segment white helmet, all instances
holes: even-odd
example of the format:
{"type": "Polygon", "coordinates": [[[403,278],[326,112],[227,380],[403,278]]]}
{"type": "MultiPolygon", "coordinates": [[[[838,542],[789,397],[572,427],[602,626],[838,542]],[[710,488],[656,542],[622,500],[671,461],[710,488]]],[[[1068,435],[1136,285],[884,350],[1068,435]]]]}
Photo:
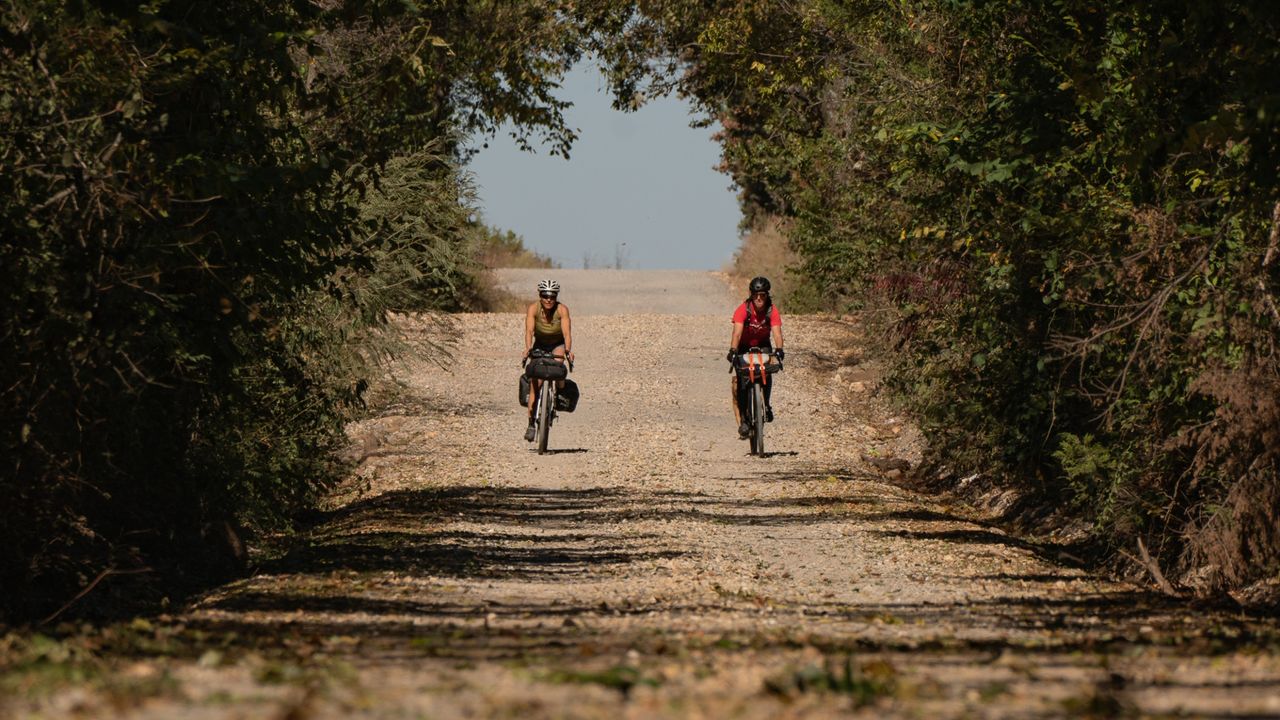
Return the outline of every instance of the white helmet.
{"type": "Polygon", "coordinates": [[[560,285],[557,281],[549,279],[543,279],[538,284],[538,294],[549,293],[559,294],[560,290],[560,285]]]}

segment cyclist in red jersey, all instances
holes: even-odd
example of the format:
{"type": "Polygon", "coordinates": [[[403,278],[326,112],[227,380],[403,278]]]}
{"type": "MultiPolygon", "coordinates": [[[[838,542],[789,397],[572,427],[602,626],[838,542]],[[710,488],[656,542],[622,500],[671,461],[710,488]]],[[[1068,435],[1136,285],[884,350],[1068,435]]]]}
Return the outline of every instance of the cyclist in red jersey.
{"type": "MultiPolygon", "coordinates": [[[[770,295],[771,284],[767,278],[757,276],[749,284],[750,296],[737,307],[732,320],[733,326],[730,349],[727,358],[732,366],[737,355],[750,348],[771,349],[779,363],[784,358],[781,316],[770,295]]],[[[742,403],[744,399],[740,394],[735,371],[731,383],[734,414],[740,438],[747,438],[750,433],[750,428],[742,416],[742,403]]],[[[772,422],[773,414],[770,402],[772,383],[765,385],[766,421],[772,422]]]]}

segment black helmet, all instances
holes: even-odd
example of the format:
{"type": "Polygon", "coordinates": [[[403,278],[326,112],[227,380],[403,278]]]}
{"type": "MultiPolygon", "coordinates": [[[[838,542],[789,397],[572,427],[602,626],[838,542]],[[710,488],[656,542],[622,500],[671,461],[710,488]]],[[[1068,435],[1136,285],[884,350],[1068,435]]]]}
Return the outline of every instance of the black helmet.
{"type": "Polygon", "coordinates": [[[766,278],[761,276],[755,278],[750,281],[749,289],[751,293],[764,292],[769,293],[771,289],[770,281],[766,278]]]}

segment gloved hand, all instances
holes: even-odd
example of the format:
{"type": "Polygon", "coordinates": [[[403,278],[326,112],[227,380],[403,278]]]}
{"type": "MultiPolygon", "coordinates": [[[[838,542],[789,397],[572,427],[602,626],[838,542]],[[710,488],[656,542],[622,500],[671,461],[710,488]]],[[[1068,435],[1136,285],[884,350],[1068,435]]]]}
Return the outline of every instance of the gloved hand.
{"type": "Polygon", "coordinates": [[[774,357],[776,358],[778,362],[783,362],[785,353],[783,349],[779,348],[773,352],[774,357]]]}
{"type": "Polygon", "coordinates": [[[736,350],[730,349],[726,356],[726,360],[732,364],[735,363],[738,354],[736,350]]]}

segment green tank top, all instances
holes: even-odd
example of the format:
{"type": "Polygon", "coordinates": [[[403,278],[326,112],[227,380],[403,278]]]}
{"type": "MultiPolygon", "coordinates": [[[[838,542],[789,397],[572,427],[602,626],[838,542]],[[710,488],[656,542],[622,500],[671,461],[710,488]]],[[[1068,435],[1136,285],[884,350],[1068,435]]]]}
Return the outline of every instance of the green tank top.
{"type": "Polygon", "coordinates": [[[547,321],[541,308],[535,309],[534,337],[538,345],[559,345],[564,343],[564,339],[559,304],[557,303],[551,320],[547,321]]]}

